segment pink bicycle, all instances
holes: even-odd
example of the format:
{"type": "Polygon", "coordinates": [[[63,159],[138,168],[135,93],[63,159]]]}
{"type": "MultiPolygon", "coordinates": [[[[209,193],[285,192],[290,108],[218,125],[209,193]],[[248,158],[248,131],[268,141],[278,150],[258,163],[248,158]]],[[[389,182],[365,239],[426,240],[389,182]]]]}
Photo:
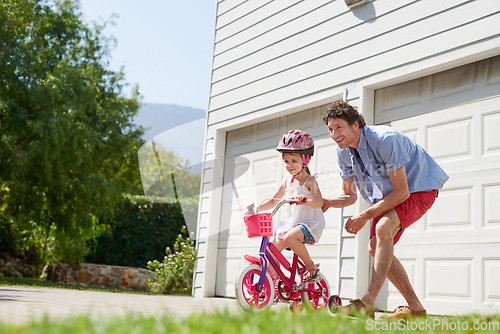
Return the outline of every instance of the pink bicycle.
{"type": "Polygon", "coordinates": [[[326,277],[320,272],[312,279],[303,282],[304,265],[297,255],[293,256],[292,265],[269,240],[269,236],[273,235],[272,217],[284,203],[298,203],[294,200],[281,200],[276,206],[271,213],[257,213],[245,217],[245,224],[248,237],[262,237],[259,253],[259,257],[248,255],[243,256],[250,264],[243,268],[238,275],[235,282],[235,289],[237,301],[243,309],[263,309],[278,301],[289,302],[291,311],[299,311],[304,308],[315,310],[327,309],[330,290],[326,277]],[[270,264],[278,274],[279,278],[273,281],[268,270],[270,264]],[[280,269],[284,267],[285,273],[280,269]]]}

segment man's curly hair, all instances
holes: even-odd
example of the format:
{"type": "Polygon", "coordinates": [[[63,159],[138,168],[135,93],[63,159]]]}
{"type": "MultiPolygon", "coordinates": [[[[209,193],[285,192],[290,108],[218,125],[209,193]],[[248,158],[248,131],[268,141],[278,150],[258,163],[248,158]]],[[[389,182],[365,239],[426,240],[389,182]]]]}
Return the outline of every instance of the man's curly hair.
{"type": "Polygon", "coordinates": [[[322,119],[325,124],[328,125],[328,119],[332,118],[337,119],[339,118],[345,120],[348,124],[352,126],[356,120],[357,122],[358,120],[359,128],[363,128],[366,124],[363,115],[357,111],[357,107],[353,107],[344,101],[335,101],[327,109],[325,114],[322,119]]]}

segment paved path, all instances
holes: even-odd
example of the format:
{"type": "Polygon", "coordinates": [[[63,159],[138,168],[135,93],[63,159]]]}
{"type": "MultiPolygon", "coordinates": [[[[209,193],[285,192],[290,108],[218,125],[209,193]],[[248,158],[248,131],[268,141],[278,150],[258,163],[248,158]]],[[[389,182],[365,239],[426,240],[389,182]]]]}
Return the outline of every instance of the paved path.
{"type": "Polygon", "coordinates": [[[78,315],[86,315],[92,317],[100,317],[123,316],[132,314],[153,315],[167,315],[175,317],[184,317],[194,312],[222,312],[225,308],[231,312],[242,312],[235,299],[221,298],[199,298],[176,296],[163,296],[87,291],[63,289],[22,287],[0,286],[0,321],[7,323],[24,323],[34,319],[40,319],[47,315],[51,319],[63,318],[78,315]]]}

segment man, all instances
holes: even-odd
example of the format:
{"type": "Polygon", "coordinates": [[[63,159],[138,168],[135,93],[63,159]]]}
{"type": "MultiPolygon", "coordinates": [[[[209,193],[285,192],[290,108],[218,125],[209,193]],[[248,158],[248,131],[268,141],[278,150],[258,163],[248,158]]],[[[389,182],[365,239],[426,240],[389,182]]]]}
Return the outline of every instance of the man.
{"type": "Polygon", "coordinates": [[[432,158],[422,148],[400,132],[385,126],[366,126],[364,118],[357,110],[358,109],[341,100],[330,105],[322,119],[328,127],[331,138],[338,144],[337,155],[343,181],[343,192],[334,198],[324,198],[323,211],[331,207],[340,208],[354,204],[357,199],[355,184],[363,198],[370,203],[371,207],[349,218],[345,224],[345,228],[348,233],[357,234],[369,220],[373,219],[371,229],[368,250],[374,261],[368,290],[361,299],[353,300],[349,305],[331,310],[347,314],[363,311],[373,317],[375,300],[386,277],[396,286],[406,300],[408,306],[399,307],[388,317],[407,318],[411,316],[426,316],[426,311],[413,289],[403,266],[394,255],[393,248],[406,228],[419,219],[433,204],[438,193],[448,178],[446,174],[432,158]]]}

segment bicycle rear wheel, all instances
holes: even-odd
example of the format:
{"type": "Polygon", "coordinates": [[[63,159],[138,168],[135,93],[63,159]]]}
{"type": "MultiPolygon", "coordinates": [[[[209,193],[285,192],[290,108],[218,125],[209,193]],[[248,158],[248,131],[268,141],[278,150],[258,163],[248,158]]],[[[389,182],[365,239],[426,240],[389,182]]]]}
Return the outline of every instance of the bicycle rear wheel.
{"type": "Polygon", "coordinates": [[[328,308],[328,301],[330,294],[330,289],[329,284],[325,276],[320,272],[316,281],[305,285],[303,291],[301,291],[301,297],[304,308],[311,310],[323,310],[328,308]]]}
{"type": "Polygon", "coordinates": [[[253,308],[257,310],[263,309],[268,307],[273,303],[274,297],[274,286],[268,272],[266,274],[262,290],[258,291],[257,288],[258,282],[262,272],[262,267],[255,264],[251,264],[242,269],[238,275],[235,282],[235,290],[237,301],[243,309],[248,309],[253,308]]]}

